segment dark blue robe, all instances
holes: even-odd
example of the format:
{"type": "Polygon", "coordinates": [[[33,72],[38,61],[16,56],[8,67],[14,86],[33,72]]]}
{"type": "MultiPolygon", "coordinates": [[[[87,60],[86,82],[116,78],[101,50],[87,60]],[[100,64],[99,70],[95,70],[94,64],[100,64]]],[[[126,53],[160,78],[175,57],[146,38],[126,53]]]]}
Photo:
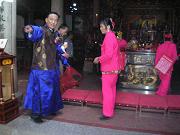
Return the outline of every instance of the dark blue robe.
{"type": "MultiPolygon", "coordinates": [[[[25,98],[24,103],[24,108],[32,110],[32,113],[35,114],[45,116],[52,114],[57,112],[58,110],[63,108],[63,105],[60,93],[60,87],[59,76],[60,72],[58,68],[56,66],[56,68],[41,70],[43,69],[38,69],[32,68],[30,74],[27,89],[25,98]]],[[[41,27],[33,26],[32,25],[33,31],[34,32],[25,36],[31,41],[35,43],[34,45],[36,45],[37,42],[41,41],[44,33],[43,29],[41,27]]],[[[57,53],[58,51],[57,49],[56,52],[49,52],[52,53],[57,53]]]]}

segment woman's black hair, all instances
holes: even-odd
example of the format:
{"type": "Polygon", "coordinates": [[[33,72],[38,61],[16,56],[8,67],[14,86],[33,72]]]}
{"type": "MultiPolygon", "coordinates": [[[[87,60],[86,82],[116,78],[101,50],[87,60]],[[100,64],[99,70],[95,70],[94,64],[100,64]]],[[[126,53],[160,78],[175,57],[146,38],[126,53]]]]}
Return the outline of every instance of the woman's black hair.
{"type": "Polygon", "coordinates": [[[164,41],[171,41],[173,39],[171,33],[172,32],[165,32],[164,36],[164,41]],[[166,37],[165,35],[171,35],[171,37],[166,37]]]}
{"type": "Polygon", "coordinates": [[[114,29],[111,18],[106,18],[102,20],[101,19],[100,24],[106,25],[105,26],[107,27],[109,25],[112,31],[114,29]]]}
{"type": "Polygon", "coordinates": [[[167,41],[171,41],[173,39],[171,38],[166,38],[163,40],[167,41]]]}

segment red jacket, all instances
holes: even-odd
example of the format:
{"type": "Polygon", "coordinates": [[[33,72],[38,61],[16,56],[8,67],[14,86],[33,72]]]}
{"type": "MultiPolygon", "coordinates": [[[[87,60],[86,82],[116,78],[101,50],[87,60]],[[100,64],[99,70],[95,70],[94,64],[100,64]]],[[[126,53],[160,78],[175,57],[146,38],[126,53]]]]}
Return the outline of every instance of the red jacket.
{"type": "Polygon", "coordinates": [[[103,43],[101,47],[101,57],[100,55],[99,59],[101,66],[101,71],[107,71],[120,70],[120,45],[119,47],[117,39],[115,35],[112,31],[108,32],[107,32],[104,39],[103,43]]]}
{"type": "MultiPolygon", "coordinates": [[[[158,47],[156,52],[155,65],[156,65],[162,56],[165,55],[173,60],[174,63],[177,59],[177,55],[176,44],[173,44],[175,43],[168,41],[166,41],[158,47]]],[[[173,69],[173,67],[171,67],[170,72],[167,73],[171,73],[173,69]]],[[[162,74],[160,74],[160,76],[165,76],[162,74]]]]}

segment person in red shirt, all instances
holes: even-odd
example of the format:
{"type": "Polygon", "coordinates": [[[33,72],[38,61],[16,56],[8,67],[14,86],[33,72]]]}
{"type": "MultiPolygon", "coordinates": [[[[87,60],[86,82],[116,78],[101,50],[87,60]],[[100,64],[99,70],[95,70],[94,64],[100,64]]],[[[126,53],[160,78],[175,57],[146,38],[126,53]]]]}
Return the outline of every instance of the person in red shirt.
{"type": "MultiPolygon", "coordinates": [[[[155,66],[163,55],[164,55],[171,59],[173,61],[173,65],[174,64],[177,59],[177,55],[176,44],[175,45],[172,41],[172,35],[170,34],[165,34],[164,36],[165,40],[164,43],[163,43],[157,48],[155,62],[155,66]]],[[[168,70],[169,71],[165,74],[164,74],[159,71],[158,72],[159,77],[161,81],[161,82],[159,86],[157,91],[156,92],[157,95],[164,96],[168,94],[169,86],[170,88],[171,75],[173,70],[173,66],[168,70]]]]}
{"type": "Polygon", "coordinates": [[[101,56],[97,57],[94,59],[94,63],[96,64],[100,63],[101,67],[102,77],[102,85],[103,103],[103,114],[100,118],[100,120],[106,120],[112,117],[113,117],[114,111],[115,102],[116,96],[116,83],[118,78],[118,74],[120,70],[120,54],[119,56],[120,47],[118,44],[117,38],[116,37],[113,31],[112,31],[114,27],[114,24],[111,18],[106,18],[100,22],[100,29],[102,34],[106,34],[105,35],[101,48],[101,56]]]}

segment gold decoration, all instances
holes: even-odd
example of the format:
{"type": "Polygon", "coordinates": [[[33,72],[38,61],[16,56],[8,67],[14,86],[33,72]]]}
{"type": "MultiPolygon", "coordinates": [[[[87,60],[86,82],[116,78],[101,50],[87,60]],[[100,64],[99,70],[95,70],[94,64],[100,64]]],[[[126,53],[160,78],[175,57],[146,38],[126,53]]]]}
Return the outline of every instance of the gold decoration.
{"type": "Polygon", "coordinates": [[[37,64],[41,67],[43,65],[41,61],[37,64]]]}
{"type": "Polygon", "coordinates": [[[122,39],[122,32],[120,31],[117,32],[117,37],[118,39],[122,39]]]}
{"type": "Polygon", "coordinates": [[[12,60],[10,59],[5,59],[2,61],[2,65],[11,65],[12,64],[12,60]]]}
{"type": "Polygon", "coordinates": [[[41,47],[38,47],[37,50],[38,54],[41,50],[41,47]]]}
{"type": "Polygon", "coordinates": [[[45,53],[43,53],[42,56],[43,59],[46,59],[47,57],[45,53]]]}
{"type": "Polygon", "coordinates": [[[44,70],[49,70],[46,68],[44,68],[44,70]]]}
{"type": "Polygon", "coordinates": [[[41,42],[44,46],[45,43],[45,40],[43,38],[41,42]]]}

